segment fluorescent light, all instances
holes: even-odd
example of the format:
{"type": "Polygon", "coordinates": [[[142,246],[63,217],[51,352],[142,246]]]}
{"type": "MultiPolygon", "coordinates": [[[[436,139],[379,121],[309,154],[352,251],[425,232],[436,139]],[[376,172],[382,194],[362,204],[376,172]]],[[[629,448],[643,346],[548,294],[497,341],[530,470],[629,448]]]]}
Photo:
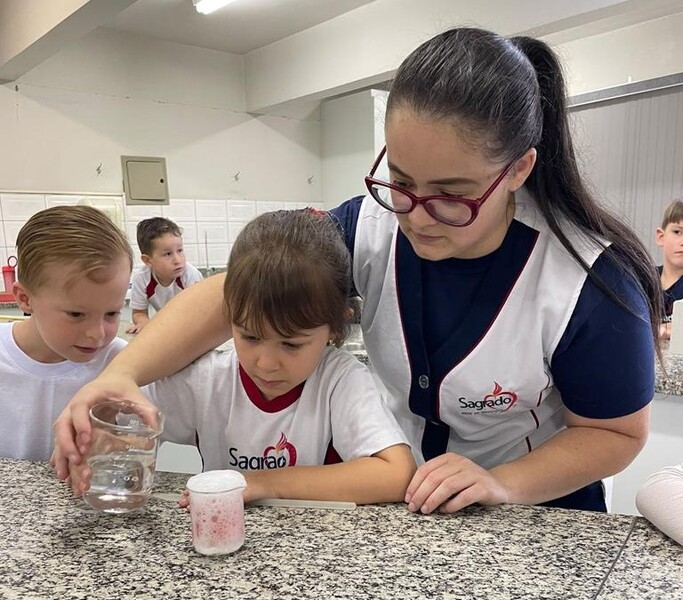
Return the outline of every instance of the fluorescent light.
{"type": "Polygon", "coordinates": [[[209,14],[225,6],[230,3],[236,0],[193,0],[193,2],[197,11],[202,14],[209,14]]]}

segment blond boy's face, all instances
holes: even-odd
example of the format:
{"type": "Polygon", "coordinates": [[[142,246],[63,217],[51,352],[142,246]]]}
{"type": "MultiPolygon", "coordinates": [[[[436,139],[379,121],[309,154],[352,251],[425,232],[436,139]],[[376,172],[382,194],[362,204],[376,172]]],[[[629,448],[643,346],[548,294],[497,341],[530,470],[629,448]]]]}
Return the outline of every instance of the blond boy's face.
{"type": "Polygon", "coordinates": [[[122,257],[103,271],[100,284],[85,277],[79,277],[68,288],[63,284],[73,273],[73,268],[59,265],[50,267],[50,274],[46,283],[33,292],[27,291],[20,282],[15,283],[14,293],[20,308],[31,314],[31,333],[28,340],[28,348],[21,348],[33,358],[42,362],[59,362],[66,360],[81,363],[91,360],[117,336],[121,310],[124,305],[130,277],[130,264],[127,257],[122,257]]]}
{"type": "Polygon", "coordinates": [[[683,221],[678,221],[680,222],[667,224],[665,229],[658,228],[656,234],[656,241],[658,246],[662,247],[664,264],[670,268],[683,269],[683,221]]]}
{"type": "Polygon", "coordinates": [[[175,279],[183,274],[186,264],[182,237],[167,233],[153,240],[152,244],[153,248],[151,255],[142,254],[142,260],[147,266],[151,268],[157,280],[161,285],[166,286],[170,285],[175,279]]]}

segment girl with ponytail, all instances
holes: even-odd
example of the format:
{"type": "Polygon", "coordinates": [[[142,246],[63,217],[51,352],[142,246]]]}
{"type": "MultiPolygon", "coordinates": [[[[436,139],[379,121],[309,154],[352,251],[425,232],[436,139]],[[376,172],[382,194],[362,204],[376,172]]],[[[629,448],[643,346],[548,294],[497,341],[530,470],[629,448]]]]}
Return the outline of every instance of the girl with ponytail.
{"type": "MultiPolygon", "coordinates": [[[[386,387],[388,403],[410,441],[419,468],[405,492],[409,510],[453,512],[471,504],[526,503],[605,511],[604,479],[624,469],[636,456],[648,438],[649,404],[654,394],[654,365],[661,308],[657,273],[634,233],[600,207],[581,180],[569,130],[562,73],[555,55],[543,42],[524,37],[510,39],[476,28],[455,28],[422,44],[401,63],[390,90],[385,124],[386,144],[365,180],[368,192],[331,211],[353,255],[353,287],[363,299],[361,323],[370,362],[386,387]]],[[[141,338],[122,352],[103,377],[76,396],[57,424],[57,468],[78,457],[73,434],[88,436],[87,406],[113,389],[135,395],[136,385],[179,368],[231,333],[220,307],[220,286],[210,280],[193,286],[162,311],[164,328],[152,321],[141,338]],[[163,344],[169,336],[182,338],[183,344],[163,344]],[[201,323],[190,323],[193,314],[203,314],[201,323]]]]}

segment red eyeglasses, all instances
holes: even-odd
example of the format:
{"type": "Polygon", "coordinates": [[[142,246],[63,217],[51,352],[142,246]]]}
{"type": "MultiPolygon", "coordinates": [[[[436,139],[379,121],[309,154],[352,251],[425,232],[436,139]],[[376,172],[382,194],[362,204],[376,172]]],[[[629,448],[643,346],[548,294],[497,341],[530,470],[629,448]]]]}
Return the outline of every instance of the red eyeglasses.
{"type": "Polygon", "coordinates": [[[405,189],[381,180],[374,179],[374,175],[386,152],[386,145],[380,153],[365,180],[366,185],[371,195],[381,206],[394,213],[405,214],[412,212],[417,205],[422,205],[429,215],[440,222],[455,227],[464,227],[469,225],[477,218],[479,210],[485,201],[493,192],[511,169],[515,161],[509,163],[481,197],[474,199],[458,196],[431,195],[427,196],[417,196],[405,189]]]}

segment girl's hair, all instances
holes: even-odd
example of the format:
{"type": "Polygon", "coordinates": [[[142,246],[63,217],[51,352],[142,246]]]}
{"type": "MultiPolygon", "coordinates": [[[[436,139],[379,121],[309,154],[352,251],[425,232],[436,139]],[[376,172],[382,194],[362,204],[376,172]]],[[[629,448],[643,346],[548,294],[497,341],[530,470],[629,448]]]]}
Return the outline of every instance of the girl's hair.
{"type": "Polygon", "coordinates": [[[612,243],[608,249],[615,262],[640,285],[648,301],[654,340],[659,354],[658,330],[662,312],[660,282],[649,254],[634,232],[608,212],[599,206],[582,180],[575,157],[568,120],[563,75],[557,56],[544,42],[528,37],[506,38],[491,32],[474,28],[456,28],[440,34],[418,47],[400,66],[392,83],[387,105],[387,112],[404,105],[425,118],[447,121],[455,125],[471,144],[477,144],[493,161],[508,162],[518,158],[531,148],[537,148],[537,161],[526,183],[548,225],[567,250],[601,289],[619,304],[631,310],[590,268],[571,244],[561,225],[563,220],[579,228],[600,246],[606,241],[612,243]]]}
{"type": "Polygon", "coordinates": [[[683,200],[679,199],[675,199],[666,207],[663,217],[661,227],[662,230],[666,229],[667,225],[673,223],[677,224],[683,221],[683,200]]]}
{"type": "Polygon", "coordinates": [[[303,330],[329,325],[333,343],[339,346],[347,335],[352,306],[349,297],[351,286],[351,264],[350,255],[333,221],[323,213],[307,210],[279,211],[262,214],[247,224],[237,237],[230,255],[224,288],[224,297],[230,321],[262,337],[267,325],[281,336],[290,337],[303,330]]]}
{"type": "Polygon", "coordinates": [[[94,282],[103,283],[109,276],[106,270],[122,257],[127,257],[130,271],[133,263],[133,253],[125,235],[102,211],[87,205],[72,206],[58,206],[42,210],[29,218],[17,235],[18,280],[30,290],[34,291],[46,283],[51,269],[56,266],[68,266],[71,274],[63,283],[68,287],[76,280],[85,277],[94,282]]]}

